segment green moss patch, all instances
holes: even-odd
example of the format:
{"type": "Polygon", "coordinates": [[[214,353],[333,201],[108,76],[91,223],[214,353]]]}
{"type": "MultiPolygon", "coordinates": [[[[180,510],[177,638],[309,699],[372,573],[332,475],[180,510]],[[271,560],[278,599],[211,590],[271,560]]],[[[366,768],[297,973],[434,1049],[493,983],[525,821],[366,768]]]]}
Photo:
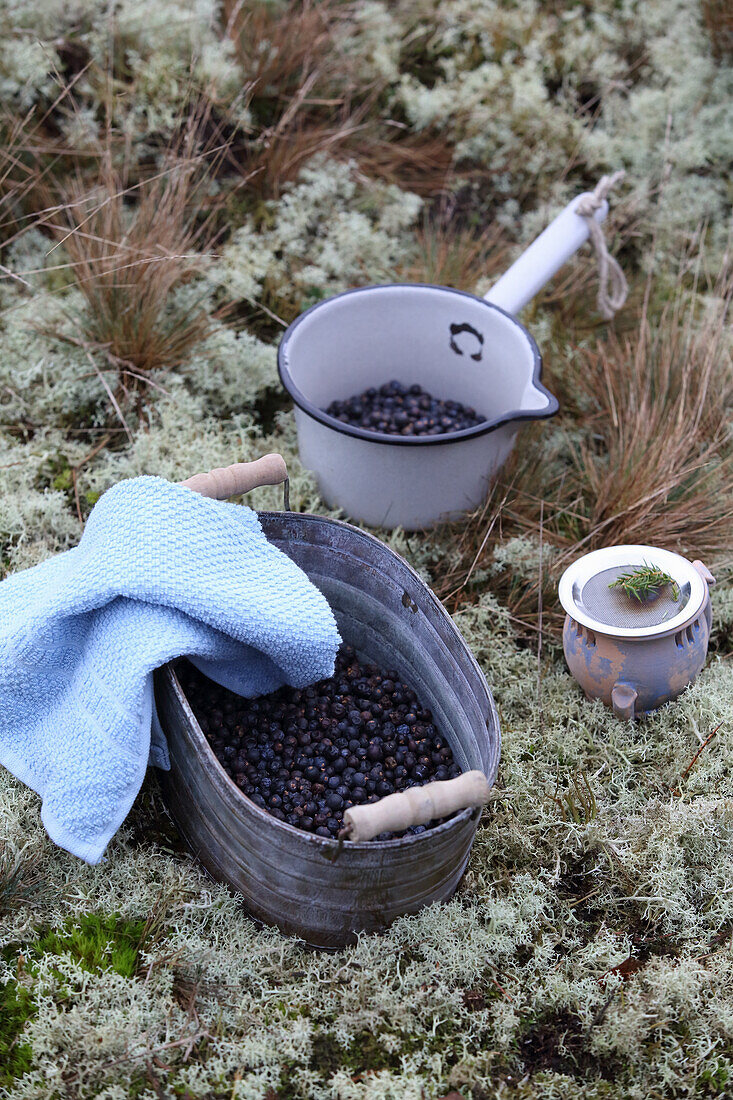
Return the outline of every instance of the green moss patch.
{"type": "Polygon", "coordinates": [[[22,1041],[21,1037],[26,1022],[36,1014],[36,1007],[30,991],[16,981],[12,979],[4,985],[0,985],[0,1086],[10,1086],[13,1080],[24,1075],[30,1067],[32,1056],[31,1045],[22,1041]]]}
{"type": "Polygon", "coordinates": [[[136,973],[140,951],[146,932],[146,921],[126,921],[114,915],[89,914],[83,917],[77,922],[69,921],[62,930],[47,931],[32,945],[36,953],[67,954],[79,962],[83,969],[93,973],[105,970],[112,970],[123,977],[132,978],[136,973]]]}

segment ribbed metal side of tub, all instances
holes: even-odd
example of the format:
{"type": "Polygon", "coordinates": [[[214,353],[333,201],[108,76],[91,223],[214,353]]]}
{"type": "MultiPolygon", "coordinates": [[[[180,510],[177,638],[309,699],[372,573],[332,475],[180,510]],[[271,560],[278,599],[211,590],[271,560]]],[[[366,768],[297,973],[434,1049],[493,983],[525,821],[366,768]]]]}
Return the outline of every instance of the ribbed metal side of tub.
{"type": "MultiPolygon", "coordinates": [[[[398,916],[452,895],[464,873],[480,812],[464,810],[447,823],[418,836],[385,842],[345,843],[335,861],[336,841],[311,835],[278,821],[244,797],[218,763],[192,713],[171,665],[157,677],[157,700],[160,719],[169,741],[172,771],[162,774],[165,799],[181,832],[210,874],[239,890],[253,915],[317,946],[337,948],[353,940],[360,930],[382,930],[398,916]]],[[[406,562],[373,537],[348,525],[316,516],[287,513],[259,513],[267,537],[301,567],[331,602],[343,639],[375,663],[396,669],[434,713],[434,720],[448,738],[461,768],[481,768],[492,784],[498,767],[500,746],[498,718],[489,689],[471,653],[440,603],[406,562]]]]}

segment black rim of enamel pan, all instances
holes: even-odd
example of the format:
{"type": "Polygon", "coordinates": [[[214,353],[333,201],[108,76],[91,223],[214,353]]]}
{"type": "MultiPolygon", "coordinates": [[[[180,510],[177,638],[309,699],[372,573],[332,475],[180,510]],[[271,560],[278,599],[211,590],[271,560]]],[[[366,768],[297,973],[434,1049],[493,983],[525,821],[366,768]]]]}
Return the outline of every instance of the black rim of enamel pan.
{"type": "Polygon", "coordinates": [[[554,416],[559,410],[559,400],[541,383],[542,359],[537,344],[528,330],[510,313],[478,296],[454,288],[422,283],[391,283],[352,288],[315,304],[296,318],[283,334],[278,349],[277,359],[278,371],[282,384],[297,406],[314,419],[335,431],[370,442],[395,446],[434,446],[479,437],[514,421],[545,419],[554,416]],[[428,436],[404,436],[373,431],[349,424],[330,415],[309,400],[294,382],[288,365],[290,340],[301,323],[313,312],[340,298],[396,287],[438,289],[480,303],[485,307],[503,315],[518,328],[528,341],[533,355],[533,371],[532,380],[534,387],[548,398],[548,406],[545,410],[509,411],[494,419],[463,430],[428,436]]]}

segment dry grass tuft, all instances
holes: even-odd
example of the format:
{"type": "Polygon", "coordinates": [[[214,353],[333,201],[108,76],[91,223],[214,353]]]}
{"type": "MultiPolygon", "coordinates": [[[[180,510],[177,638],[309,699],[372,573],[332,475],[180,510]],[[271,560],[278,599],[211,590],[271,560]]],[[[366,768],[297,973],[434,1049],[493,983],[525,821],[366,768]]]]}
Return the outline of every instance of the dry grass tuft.
{"type": "Polygon", "coordinates": [[[278,197],[284,185],[296,178],[302,166],[318,152],[336,153],[359,127],[365,112],[354,113],[351,106],[352,87],[347,63],[338,50],[334,30],[339,17],[335,3],[318,3],[312,0],[280,6],[262,2],[247,5],[240,0],[225,0],[224,13],[227,34],[232,40],[247,83],[248,104],[257,131],[247,144],[242,169],[249,175],[249,189],[262,198],[278,197]]]}
{"type": "Polygon", "coordinates": [[[22,218],[22,203],[29,190],[33,185],[35,176],[35,159],[30,152],[30,130],[32,123],[30,116],[14,117],[4,110],[0,119],[0,241],[4,248],[15,236],[22,218]]]}
{"type": "Polygon", "coordinates": [[[728,544],[733,517],[733,458],[728,420],[733,403],[733,372],[726,350],[726,318],[731,297],[728,290],[724,307],[699,325],[679,299],[652,324],[644,311],[636,337],[619,340],[611,336],[608,344],[587,355],[582,375],[588,398],[595,394],[596,410],[591,422],[591,434],[577,450],[568,485],[582,509],[576,540],[564,539],[574,552],[624,541],[646,542],[716,554],[728,544]]]}
{"type": "Polygon", "coordinates": [[[452,287],[473,292],[480,280],[499,273],[505,267],[508,250],[506,238],[500,227],[493,225],[482,231],[464,227],[452,221],[450,209],[443,206],[437,217],[428,215],[416,232],[416,253],[413,261],[403,274],[408,280],[452,287]]]}
{"type": "Polygon", "coordinates": [[[41,868],[42,858],[37,852],[29,853],[27,844],[21,847],[9,841],[1,841],[0,846],[0,914],[8,914],[25,907],[33,905],[46,895],[44,879],[41,868]]]}
{"type": "MultiPolygon", "coordinates": [[[[77,151],[67,146],[59,135],[58,118],[80,112],[73,95],[75,86],[87,70],[81,68],[68,83],[59,78],[56,97],[41,110],[37,104],[21,114],[5,106],[0,109],[0,248],[4,249],[13,243],[28,229],[36,225],[38,208],[43,206],[50,187],[56,186],[65,173],[68,165],[77,159],[77,151]]],[[[1,275],[25,281],[16,273],[0,267],[1,275]]]]}
{"type": "Polygon", "coordinates": [[[61,201],[49,202],[42,219],[68,257],[72,275],[88,306],[80,320],[87,350],[101,352],[118,374],[122,389],[137,390],[153,371],[176,368],[188,357],[192,348],[208,336],[211,322],[202,304],[177,301],[174,293],[196,276],[205,260],[200,248],[207,238],[211,218],[200,215],[201,193],[206,174],[205,157],[188,148],[168,157],[169,163],[157,174],[141,182],[130,183],[125,167],[118,167],[110,145],[100,155],[97,173],[93,181],[80,172],[54,196],[61,201]]]}
{"type": "Polygon", "coordinates": [[[727,0],[702,0],[701,7],[703,21],[709,34],[712,48],[713,56],[719,61],[733,57],[733,9],[727,0]]]}
{"type": "Polygon", "coordinates": [[[454,163],[454,149],[443,135],[431,134],[429,130],[417,133],[407,133],[400,128],[373,124],[368,129],[355,131],[355,135],[347,144],[347,149],[367,175],[396,185],[424,197],[431,197],[448,190],[454,163]]]}
{"type": "MultiPolygon", "coordinates": [[[[37,118],[33,109],[20,116],[5,110],[0,111],[0,248],[5,249],[20,237],[24,231],[36,222],[35,209],[40,201],[40,194],[49,175],[60,173],[60,162],[68,153],[47,132],[45,124],[51,107],[42,118],[37,118]]],[[[21,277],[5,268],[0,268],[2,275],[23,281],[21,277]]],[[[63,91],[54,106],[63,98],[63,91]]]]}
{"type": "Polygon", "coordinates": [[[378,81],[359,81],[341,45],[338,32],[349,17],[348,11],[333,0],[293,0],[283,5],[268,3],[243,4],[243,0],[225,0],[224,15],[227,35],[232,39],[247,82],[248,105],[256,128],[253,137],[247,141],[240,169],[248,173],[248,188],[261,199],[278,198],[285,184],[293,181],[305,163],[318,153],[353,158],[367,175],[424,195],[433,195],[444,188],[453,165],[453,149],[444,137],[429,133],[406,133],[403,124],[380,118],[378,101],[385,89],[378,81]]]}
{"type": "Polygon", "coordinates": [[[283,5],[259,0],[251,4],[238,0],[225,0],[223,9],[227,33],[233,41],[249,87],[251,104],[255,110],[277,112],[288,108],[293,97],[300,94],[304,100],[310,91],[314,94],[306,100],[308,106],[339,106],[332,103],[312,102],[313,98],[327,89],[345,71],[341,59],[335,54],[334,25],[338,18],[337,5],[331,1],[301,0],[283,5]]]}
{"type": "Polygon", "coordinates": [[[549,461],[541,446],[550,427],[536,429],[514,464],[492,488],[485,505],[460,529],[448,530],[459,556],[439,585],[439,593],[453,609],[472,597],[472,577],[491,561],[496,545],[514,535],[529,537],[528,551],[542,539],[549,552],[541,601],[536,572],[523,584],[511,569],[492,582],[516,619],[534,635],[543,601],[545,627],[556,628],[562,624],[554,596],[558,575],[576,556],[603,546],[624,543],[650,544],[672,549],[689,556],[714,557],[729,549],[733,517],[733,441],[729,425],[733,399],[733,373],[726,324],[731,298],[731,284],[717,288],[720,305],[701,319],[683,290],[652,320],[645,302],[636,334],[622,338],[614,335],[581,356],[575,376],[578,387],[575,409],[564,414],[555,432],[555,455],[549,461]]]}

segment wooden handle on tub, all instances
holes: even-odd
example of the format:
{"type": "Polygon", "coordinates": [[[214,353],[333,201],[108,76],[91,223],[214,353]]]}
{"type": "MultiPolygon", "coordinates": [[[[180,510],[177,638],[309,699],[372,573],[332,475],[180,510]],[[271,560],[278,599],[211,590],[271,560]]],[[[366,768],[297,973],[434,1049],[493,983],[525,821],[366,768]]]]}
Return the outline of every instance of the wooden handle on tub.
{"type": "Polygon", "coordinates": [[[451,780],[439,781],[416,787],[387,796],[374,803],[349,807],[344,814],[344,823],[350,830],[347,838],[352,841],[367,841],[384,832],[398,832],[415,825],[428,823],[468,807],[484,805],[489,799],[489,785],[485,775],[480,770],[471,770],[451,780]]]}
{"type": "Polygon", "coordinates": [[[276,453],[271,453],[251,462],[234,464],[224,468],[216,468],[206,473],[197,473],[180,484],[208,497],[225,500],[232,496],[244,494],[259,486],[279,484],[287,480],[288,476],[286,464],[282,456],[276,453]]]}

